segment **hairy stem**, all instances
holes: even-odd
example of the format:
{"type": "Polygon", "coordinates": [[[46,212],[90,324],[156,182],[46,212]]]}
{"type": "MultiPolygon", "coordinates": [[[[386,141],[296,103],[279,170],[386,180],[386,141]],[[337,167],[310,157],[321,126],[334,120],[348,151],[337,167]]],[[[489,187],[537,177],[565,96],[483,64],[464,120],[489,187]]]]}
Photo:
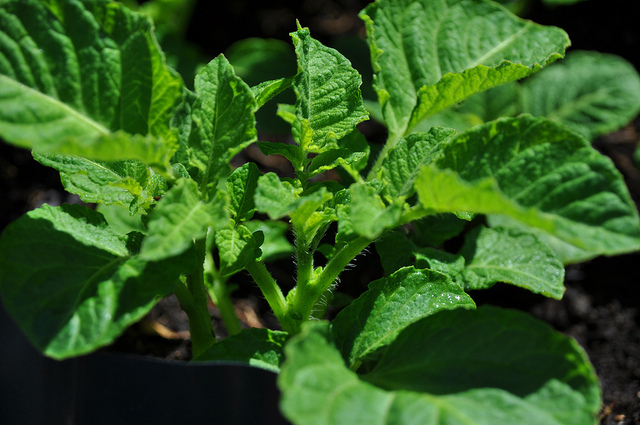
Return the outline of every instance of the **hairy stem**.
{"type": "Polygon", "coordinates": [[[308,285],[310,283],[313,270],[313,255],[310,251],[309,243],[301,237],[297,235],[296,242],[296,248],[295,252],[297,265],[297,279],[296,281],[297,287],[308,285]]]}
{"type": "Polygon", "coordinates": [[[287,316],[287,306],[285,298],[280,288],[275,281],[262,262],[255,261],[246,266],[246,268],[260,289],[279,322],[284,330],[291,333],[295,333],[296,327],[292,321],[287,316]]]}
{"type": "Polygon", "coordinates": [[[292,321],[296,323],[296,328],[298,331],[302,323],[309,320],[314,307],[320,298],[324,293],[333,283],[350,262],[359,254],[371,243],[370,239],[363,237],[358,237],[340,249],[328,263],[320,274],[312,284],[303,286],[296,286],[294,297],[287,311],[287,316],[292,321]]]}

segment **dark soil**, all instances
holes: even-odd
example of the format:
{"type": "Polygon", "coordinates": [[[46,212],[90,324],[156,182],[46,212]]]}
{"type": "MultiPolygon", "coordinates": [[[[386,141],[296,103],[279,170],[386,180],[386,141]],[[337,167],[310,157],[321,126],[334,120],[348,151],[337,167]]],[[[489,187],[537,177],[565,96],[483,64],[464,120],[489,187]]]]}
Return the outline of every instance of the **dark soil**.
{"type": "MultiPolygon", "coordinates": [[[[489,303],[523,309],[576,339],[587,352],[597,371],[603,388],[603,407],[600,420],[603,425],[621,425],[640,424],[640,253],[600,259],[568,267],[566,281],[567,291],[562,301],[551,300],[505,285],[498,285],[490,290],[472,295],[480,303],[489,303]]],[[[343,34],[362,34],[362,26],[355,16],[367,1],[281,1],[264,2],[258,9],[248,1],[215,2],[216,11],[210,9],[211,2],[201,1],[194,15],[194,22],[187,36],[199,45],[207,57],[213,57],[227,48],[233,41],[250,36],[270,37],[288,40],[288,33],[295,28],[295,16],[318,38],[327,43],[343,34]]],[[[640,36],[636,16],[628,11],[628,4],[623,1],[590,0],[571,7],[548,10],[536,5],[529,13],[537,22],[557,25],[567,30],[577,48],[616,53],[628,59],[639,68],[640,36]]],[[[80,202],[77,197],[63,191],[56,171],[41,166],[33,160],[28,152],[0,143],[0,230],[23,213],[45,203],[80,202]]],[[[126,351],[178,360],[188,360],[191,356],[188,339],[188,326],[176,300],[170,297],[162,301],[143,322],[132,327],[109,350],[126,351]]],[[[598,139],[594,146],[614,161],[624,176],[636,203],[640,202],[640,172],[633,166],[631,157],[639,139],[640,119],[621,131],[598,139]]],[[[274,326],[266,305],[246,276],[238,276],[239,290],[234,294],[239,315],[247,326],[274,326]]],[[[356,293],[382,274],[377,255],[374,251],[358,258],[357,272],[349,271],[343,275],[341,287],[356,293]]],[[[270,269],[284,286],[291,285],[291,261],[271,265],[270,269]]],[[[215,306],[210,307],[220,333],[225,333],[216,317],[215,306]]],[[[373,138],[381,138],[374,125],[368,129],[373,138]]]]}

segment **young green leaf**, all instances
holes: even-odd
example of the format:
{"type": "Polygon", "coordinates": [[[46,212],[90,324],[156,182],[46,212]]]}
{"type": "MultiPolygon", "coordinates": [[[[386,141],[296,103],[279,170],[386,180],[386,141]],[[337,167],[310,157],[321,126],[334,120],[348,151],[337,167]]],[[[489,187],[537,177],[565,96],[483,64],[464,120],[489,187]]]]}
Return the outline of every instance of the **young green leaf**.
{"type": "Polygon", "coordinates": [[[400,140],[384,159],[379,173],[380,179],[386,183],[384,194],[391,199],[401,198],[405,199],[411,196],[414,192],[413,184],[421,168],[435,159],[440,153],[440,144],[448,141],[456,134],[455,130],[437,127],[432,129],[427,133],[417,133],[411,134],[400,140]]]}
{"type": "Polygon", "coordinates": [[[261,256],[260,246],[264,240],[264,236],[261,232],[253,233],[242,224],[237,226],[218,230],[215,235],[215,242],[218,248],[220,260],[220,273],[225,277],[236,273],[240,271],[250,262],[261,256]]]}
{"type": "Polygon", "coordinates": [[[266,104],[266,103],[291,86],[293,79],[292,77],[288,78],[282,78],[275,80],[270,80],[251,87],[252,90],[256,99],[257,107],[260,108],[266,104]]]}
{"type": "Polygon", "coordinates": [[[288,336],[287,332],[269,330],[267,329],[249,328],[251,329],[245,329],[239,334],[230,336],[214,345],[207,351],[193,360],[198,361],[239,362],[256,367],[272,371],[276,373],[280,371],[280,366],[284,359],[284,353],[283,348],[288,336]]]}
{"type": "Polygon", "coordinates": [[[574,129],[590,140],[620,128],[635,118],[640,110],[640,77],[632,64],[617,56],[594,52],[572,51],[565,60],[554,65],[525,81],[522,86],[522,111],[537,116],[544,116],[552,120],[560,122],[574,129]]]}
{"type": "MultiPolygon", "coordinates": [[[[308,324],[285,348],[286,357],[278,382],[283,394],[281,407],[286,417],[295,424],[316,425],[335,425],[345,423],[364,423],[374,425],[492,425],[512,422],[533,425],[596,425],[595,413],[600,409],[598,380],[585,354],[574,341],[552,330],[549,326],[521,313],[481,307],[478,311],[455,310],[442,312],[418,321],[403,331],[382,360],[378,373],[389,371],[397,365],[393,361],[398,358],[417,368],[405,371],[396,369],[398,379],[382,382],[384,387],[391,383],[396,388],[384,389],[370,383],[346,367],[325,322],[308,324]],[[433,363],[421,362],[425,353],[438,352],[433,363]],[[527,394],[518,394],[532,376],[536,376],[527,394]],[[440,384],[448,381],[459,391],[448,391],[440,384]],[[422,387],[432,385],[438,392],[424,391],[422,387]],[[421,379],[430,373],[435,381],[421,379]],[[485,383],[500,385],[504,387],[488,387],[485,383]],[[477,359],[489,359],[483,363],[477,359]]],[[[367,380],[382,379],[382,375],[364,375],[367,380]]]]}
{"type": "Polygon", "coordinates": [[[562,56],[569,43],[567,35],[558,28],[541,26],[518,18],[500,6],[488,1],[454,0],[405,0],[401,1],[379,0],[366,7],[359,16],[365,21],[375,74],[374,84],[390,134],[390,140],[394,141],[406,134],[408,130],[423,119],[478,92],[531,74],[562,56]]]}
{"type": "Polygon", "coordinates": [[[258,179],[261,174],[257,166],[253,163],[247,163],[234,171],[227,179],[226,185],[230,200],[229,209],[235,221],[240,222],[250,220],[253,216],[255,209],[254,197],[257,186],[258,179]]]}
{"type": "Polygon", "coordinates": [[[386,206],[374,187],[361,183],[355,183],[348,188],[351,193],[351,201],[349,207],[349,214],[348,218],[351,227],[355,233],[373,240],[379,236],[384,231],[395,227],[400,223],[401,205],[396,203],[386,206]]]}
{"type": "Polygon", "coordinates": [[[360,171],[366,167],[370,149],[365,137],[357,130],[355,130],[336,142],[338,148],[325,151],[314,157],[310,163],[307,172],[310,177],[333,169],[339,166],[343,167],[352,177],[357,178],[360,171]]]}
{"type": "Polygon", "coordinates": [[[264,241],[260,248],[262,252],[261,260],[266,262],[292,256],[294,248],[287,238],[286,234],[289,229],[288,224],[282,221],[269,221],[253,220],[248,222],[242,223],[253,233],[259,231],[263,233],[264,237],[264,241]]]}
{"type": "Polygon", "coordinates": [[[443,148],[442,155],[434,164],[423,168],[416,182],[416,190],[423,208],[437,212],[469,211],[478,213],[506,215],[545,232],[586,252],[585,257],[626,252],[640,248],[640,223],[637,212],[621,177],[609,159],[592,149],[587,141],[564,127],[545,119],[523,116],[518,118],[499,120],[462,133],[443,148]]]}
{"type": "Polygon", "coordinates": [[[195,90],[198,97],[193,106],[192,114],[193,126],[189,138],[190,158],[191,164],[200,170],[198,178],[200,186],[214,185],[220,178],[225,177],[230,173],[229,162],[233,157],[257,138],[254,114],[257,108],[256,101],[250,87],[235,75],[232,67],[223,55],[219,55],[199,72],[195,80],[195,90]]]}
{"type": "Polygon", "coordinates": [[[262,142],[260,141],[256,144],[264,155],[281,155],[290,161],[296,171],[302,172],[307,162],[305,155],[300,146],[293,144],[289,144],[277,142],[262,142]]]}
{"type": "Polygon", "coordinates": [[[28,213],[7,227],[0,239],[0,289],[5,307],[14,318],[32,343],[47,355],[59,359],[85,354],[110,343],[128,327],[146,315],[160,298],[170,292],[180,273],[189,270],[177,262],[148,263],[135,254],[139,246],[136,235],[124,237],[113,232],[100,214],[90,209],[76,205],[56,207],[44,206],[28,213]]]}
{"type": "MultiPolygon", "coordinates": [[[[67,151],[90,157],[97,151],[104,153],[96,138],[104,138],[119,130],[127,133],[153,137],[133,140],[135,158],[154,165],[159,157],[169,158],[175,148],[175,135],[170,128],[171,116],[181,97],[183,85],[179,76],[167,67],[152,32],[149,19],[112,2],[102,0],[89,3],[76,0],[61,1],[11,0],[0,4],[0,45],[5,58],[0,65],[0,132],[3,138],[13,144],[53,153],[67,151]],[[138,149],[141,140],[154,145],[156,149],[138,149]]],[[[111,155],[123,155],[115,159],[130,159],[126,150],[114,150],[111,155]]],[[[118,144],[124,136],[117,136],[118,144]]]]}
{"type": "Polygon", "coordinates": [[[147,260],[157,260],[177,255],[187,250],[192,244],[194,239],[204,237],[209,227],[218,228],[224,227],[228,221],[225,200],[217,197],[205,202],[201,200],[196,182],[190,179],[180,179],[175,186],[170,189],[158,204],[152,215],[148,225],[149,231],[142,244],[141,257],[147,260]]]}
{"type": "Polygon", "coordinates": [[[295,210],[296,202],[302,190],[296,187],[288,181],[282,180],[274,173],[267,173],[258,178],[258,185],[255,195],[255,204],[258,211],[268,214],[271,219],[278,219],[288,215],[295,210]]]}
{"type": "Polygon", "coordinates": [[[458,308],[475,308],[474,302],[461,287],[455,284],[446,275],[430,270],[419,270],[412,267],[407,267],[397,271],[388,277],[371,282],[368,290],[338,314],[332,323],[332,332],[338,347],[350,366],[356,366],[363,361],[378,357],[382,349],[393,341],[401,331],[412,323],[442,310],[458,308]]]}
{"type": "Polygon", "coordinates": [[[458,281],[466,289],[482,289],[490,287],[499,282],[505,282],[557,299],[561,299],[564,292],[564,267],[554,251],[532,234],[514,229],[478,227],[468,234],[460,253],[466,260],[466,265],[458,281]]]}
{"type": "Polygon", "coordinates": [[[298,60],[298,72],[294,78],[293,86],[297,97],[295,113],[298,122],[305,122],[312,133],[310,139],[297,140],[305,153],[321,153],[328,147],[332,147],[329,138],[340,139],[353,131],[358,123],[368,119],[368,114],[363,105],[360,91],[361,77],[357,71],[352,68],[350,62],[336,50],[327,47],[311,37],[308,28],[301,28],[291,34],[298,60]]]}

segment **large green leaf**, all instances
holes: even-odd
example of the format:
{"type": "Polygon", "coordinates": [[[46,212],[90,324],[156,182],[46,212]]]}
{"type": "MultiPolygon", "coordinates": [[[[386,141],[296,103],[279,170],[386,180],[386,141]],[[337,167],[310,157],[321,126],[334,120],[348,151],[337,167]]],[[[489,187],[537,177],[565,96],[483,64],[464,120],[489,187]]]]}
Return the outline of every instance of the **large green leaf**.
{"type": "Polygon", "coordinates": [[[617,56],[594,52],[572,51],[565,60],[553,65],[527,80],[522,84],[522,111],[538,116],[543,116],[562,123],[581,133],[589,140],[618,129],[630,122],[640,111],[640,77],[632,64],[617,56]]]}
{"type": "Polygon", "coordinates": [[[232,67],[223,55],[219,55],[197,74],[195,81],[195,88],[198,98],[194,103],[192,113],[193,127],[190,133],[189,142],[191,163],[200,170],[199,183],[202,187],[210,184],[214,185],[221,178],[230,174],[231,170],[228,164],[233,157],[257,138],[254,113],[258,106],[250,87],[235,75],[232,67]]]}
{"type": "Polygon", "coordinates": [[[541,26],[518,18],[493,2],[473,0],[377,0],[359,14],[366,24],[375,76],[374,83],[392,142],[401,137],[419,121],[480,91],[527,76],[564,55],[564,50],[570,44],[567,35],[558,28],[541,26]]]}
{"type": "Polygon", "coordinates": [[[490,287],[499,282],[506,282],[557,299],[561,299],[564,292],[564,266],[554,251],[530,232],[524,232],[513,229],[498,228],[494,229],[479,227],[468,233],[464,245],[459,254],[465,258],[466,263],[458,282],[467,289],[482,289],[490,287]]]}
{"type": "Polygon", "coordinates": [[[319,153],[328,148],[335,148],[335,140],[340,139],[353,131],[358,123],[367,119],[368,115],[363,105],[360,91],[361,77],[357,71],[352,68],[350,62],[337,51],[323,45],[311,37],[308,28],[299,28],[292,36],[298,60],[298,72],[294,78],[293,86],[297,97],[295,112],[298,122],[305,122],[312,134],[308,139],[298,141],[304,151],[319,153]]]}
{"type": "Polygon", "coordinates": [[[286,359],[278,381],[283,393],[281,408],[289,420],[300,425],[335,425],[347,423],[364,423],[374,425],[491,425],[509,423],[525,423],[529,425],[592,425],[596,423],[595,414],[600,407],[598,380],[585,352],[574,341],[554,331],[547,325],[521,313],[484,307],[475,312],[462,309],[442,312],[421,320],[406,328],[389,347],[386,354],[368,375],[360,376],[349,370],[334,343],[326,323],[311,323],[285,347],[286,359]]]}
{"type": "Polygon", "coordinates": [[[166,161],[177,147],[175,134],[170,128],[170,120],[181,97],[183,84],[177,73],[167,68],[154,36],[149,19],[113,2],[100,0],[88,3],[76,0],[51,0],[46,2],[33,0],[9,0],[0,4],[0,50],[3,59],[0,63],[0,135],[10,143],[52,153],[68,153],[98,159],[124,159],[139,159],[154,166],[159,159],[166,161]],[[112,139],[112,134],[117,131],[150,137],[131,139],[121,132],[112,139]],[[114,145],[105,149],[105,144],[114,145]]]}
{"type": "MultiPolygon", "coordinates": [[[[434,164],[424,167],[416,181],[416,189],[423,207],[435,212],[469,211],[478,213],[506,215],[574,246],[582,251],[581,259],[599,255],[626,252],[640,248],[640,223],[637,212],[621,176],[610,160],[592,149],[587,141],[564,127],[546,119],[524,116],[519,118],[500,120],[480,126],[459,135],[443,148],[442,155],[434,164]]],[[[562,258],[566,263],[576,258],[562,258]]]]}
{"type": "Polygon", "coordinates": [[[451,281],[446,275],[430,270],[419,270],[412,267],[407,267],[397,271],[388,277],[371,282],[368,290],[338,314],[332,323],[332,331],[338,347],[350,366],[356,366],[366,360],[379,356],[380,350],[392,342],[400,332],[412,323],[443,310],[458,308],[476,308],[473,300],[464,292],[462,288],[451,281]]]}
{"type": "Polygon", "coordinates": [[[158,204],[152,215],[148,225],[148,233],[142,244],[141,257],[148,260],[157,260],[177,255],[187,250],[192,244],[194,239],[202,238],[206,234],[208,227],[219,228],[224,227],[228,221],[225,200],[217,196],[207,202],[200,199],[196,183],[190,179],[180,179],[175,186],[171,188],[158,204]]]}
{"type": "Polygon", "coordinates": [[[110,343],[130,325],[146,314],[160,298],[170,292],[182,269],[179,264],[174,262],[148,263],[135,254],[139,246],[138,236],[123,237],[113,232],[100,214],[90,209],[76,205],[53,207],[46,205],[24,215],[5,229],[0,240],[0,289],[4,305],[33,344],[47,355],[59,359],[87,353],[110,343]]]}

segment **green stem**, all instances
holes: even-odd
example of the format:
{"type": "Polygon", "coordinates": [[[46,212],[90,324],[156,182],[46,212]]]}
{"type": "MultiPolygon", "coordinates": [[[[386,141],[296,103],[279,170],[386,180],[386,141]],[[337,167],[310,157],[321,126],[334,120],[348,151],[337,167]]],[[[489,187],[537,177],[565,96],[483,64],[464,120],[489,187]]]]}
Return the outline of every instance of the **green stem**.
{"type": "Polygon", "coordinates": [[[206,287],[211,298],[218,308],[222,319],[229,335],[239,334],[242,329],[240,321],[235,312],[234,306],[230,296],[230,291],[226,279],[221,276],[216,268],[212,253],[215,238],[215,234],[210,227],[207,232],[204,265],[204,271],[206,287]]]}
{"type": "Polygon", "coordinates": [[[297,326],[287,316],[287,304],[284,296],[280,288],[275,281],[262,262],[255,261],[246,266],[246,268],[260,289],[283,329],[288,332],[293,333],[297,333],[297,326]]]}
{"type": "Polygon", "coordinates": [[[297,278],[296,283],[297,287],[308,285],[311,280],[313,269],[313,256],[310,252],[309,247],[309,243],[301,237],[297,236],[296,239],[296,251],[295,251],[297,266],[297,278]]]}
{"type": "Polygon", "coordinates": [[[210,296],[218,308],[222,319],[229,335],[235,335],[241,332],[242,328],[240,321],[235,312],[235,308],[231,299],[229,289],[225,280],[213,269],[214,273],[211,273],[211,280],[207,288],[210,296]]]}
{"type": "Polygon", "coordinates": [[[350,262],[359,254],[371,243],[370,239],[363,237],[358,237],[340,249],[328,263],[320,274],[312,284],[300,287],[296,286],[294,297],[287,311],[287,317],[296,323],[296,328],[298,331],[302,323],[309,320],[314,307],[319,299],[324,293],[333,283],[350,262]]]}
{"type": "MultiPolygon", "coordinates": [[[[204,352],[215,343],[215,336],[213,328],[212,321],[207,308],[206,301],[202,306],[199,296],[195,296],[191,289],[194,287],[193,283],[184,283],[181,281],[176,284],[174,289],[174,293],[178,299],[189,320],[189,327],[192,344],[193,357],[195,358],[204,352]]],[[[192,278],[188,278],[188,281],[194,282],[192,278]]]]}

